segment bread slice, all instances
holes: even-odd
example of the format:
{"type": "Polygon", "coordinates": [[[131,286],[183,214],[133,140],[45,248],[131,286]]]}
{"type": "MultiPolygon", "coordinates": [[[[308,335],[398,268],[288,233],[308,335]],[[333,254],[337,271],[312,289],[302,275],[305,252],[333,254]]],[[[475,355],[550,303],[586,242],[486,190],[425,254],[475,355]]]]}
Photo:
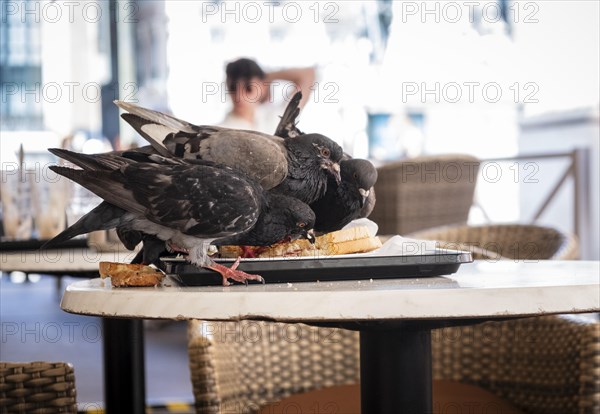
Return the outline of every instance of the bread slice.
{"type": "Polygon", "coordinates": [[[156,286],[160,284],[164,277],[163,273],[152,267],[140,264],[128,264],[113,262],[99,262],[99,272],[102,279],[110,276],[112,287],[143,287],[156,286]]]}
{"type": "Polygon", "coordinates": [[[318,246],[334,244],[350,241],[364,239],[370,237],[369,231],[366,226],[358,226],[327,233],[317,237],[315,242],[318,246]]]}
{"type": "Polygon", "coordinates": [[[360,239],[353,239],[341,242],[334,243],[320,244],[318,250],[321,255],[336,255],[369,252],[381,247],[382,244],[378,237],[368,237],[360,239]]]}
{"type": "MultiPolygon", "coordinates": [[[[382,244],[378,237],[369,237],[369,232],[367,227],[352,227],[354,228],[344,229],[325,234],[316,238],[315,243],[311,244],[308,240],[297,240],[290,242],[277,244],[267,247],[250,247],[253,251],[254,257],[263,258],[288,257],[298,256],[313,257],[321,257],[335,255],[368,252],[379,248],[382,244]]],[[[243,255],[243,249],[238,246],[220,246],[219,250],[221,257],[228,258],[236,258],[243,255]]]]}

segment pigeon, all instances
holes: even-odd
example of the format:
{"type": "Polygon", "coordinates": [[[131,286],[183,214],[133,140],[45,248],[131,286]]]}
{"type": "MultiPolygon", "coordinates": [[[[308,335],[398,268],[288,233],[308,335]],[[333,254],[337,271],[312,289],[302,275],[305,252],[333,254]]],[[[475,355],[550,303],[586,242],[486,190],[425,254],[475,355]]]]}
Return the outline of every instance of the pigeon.
{"type": "Polygon", "coordinates": [[[249,231],[229,237],[219,239],[214,245],[269,246],[278,242],[295,240],[301,238],[307,238],[309,241],[314,242],[313,230],[315,219],[315,215],[312,209],[306,204],[294,198],[276,193],[268,193],[267,201],[255,225],[249,231]],[[305,228],[309,225],[309,229],[305,228]],[[285,212],[288,214],[281,214],[285,212]]]}
{"type": "MultiPolygon", "coordinates": [[[[338,183],[329,181],[326,194],[309,205],[316,211],[316,221],[315,230],[322,232],[338,230],[354,219],[368,217],[373,210],[376,200],[374,185],[377,178],[377,171],[370,162],[363,160],[346,163],[346,175],[342,171],[341,178],[342,182],[338,187],[338,183]],[[363,193],[360,196],[358,190],[363,193]],[[345,190],[351,193],[345,194],[345,190]],[[357,177],[352,176],[357,173],[357,177]]],[[[300,112],[299,104],[302,97],[301,92],[297,92],[291,99],[286,108],[275,131],[276,136],[289,140],[295,139],[305,134],[297,126],[296,119],[300,112]]],[[[349,154],[344,153],[340,166],[352,158],[349,154]]]]}
{"type": "Polygon", "coordinates": [[[316,216],[315,231],[325,233],[331,232],[342,228],[353,220],[361,217],[361,212],[370,193],[370,190],[374,185],[377,179],[377,170],[369,161],[361,159],[349,159],[341,162],[341,182],[338,186],[335,182],[329,182],[326,194],[318,200],[310,205],[316,216]]]}
{"type": "MultiPolygon", "coordinates": [[[[217,271],[223,276],[223,285],[228,285],[230,279],[240,282],[251,280],[263,281],[259,275],[251,275],[237,269],[239,260],[229,268],[215,262],[207,254],[209,244],[220,239],[245,234],[256,234],[266,240],[273,230],[272,238],[285,237],[302,237],[311,238],[310,232],[314,223],[314,215],[307,205],[305,210],[296,206],[300,203],[294,199],[292,209],[285,205],[279,205],[280,197],[273,197],[252,179],[230,168],[203,161],[166,158],[159,155],[149,155],[150,162],[140,162],[115,154],[88,155],[55,149],[51,152],[77,162],[82,169],[54,166],[49,167],[55,172],[75,181],[104,199],[106,204],[96,207],[97,219],[103,217],[113,221],[109,224],[125,230],[156,238],[166,243],[172,251],[187,253],[187,260],[196,265],[217,271]],[[257,223],[281,222],[285,220],[271,218],[276,215],[286,216],[285,222],[290,224],[286,231],[265,226],[261,229],[255,228],[257,223]]],[[[84,228],[70,231],[69,235],[92,228],[93,211],[79,221],[84,228]]],[[[107,223],[100,223],[95,227],[107,227],[107,223]]]]}
{"type": "Polygon", "coordinates": [[[198,126],[165,114],[122,101],[115,101],[116,105],[127,112],[120,116],[150,143],[157,153],[165,157],[206,160],[238,169],[258,181],[263,188],[277,193],[294,197],[308,204],[313,202],[325,194],[329,175],[333,176],[337,183],[340,179],[339,163],[343,155],[343,149],[332,140],[320,134],[304,134],[292,140],[254,131],[233,129],[214,126],[198,126]]]}

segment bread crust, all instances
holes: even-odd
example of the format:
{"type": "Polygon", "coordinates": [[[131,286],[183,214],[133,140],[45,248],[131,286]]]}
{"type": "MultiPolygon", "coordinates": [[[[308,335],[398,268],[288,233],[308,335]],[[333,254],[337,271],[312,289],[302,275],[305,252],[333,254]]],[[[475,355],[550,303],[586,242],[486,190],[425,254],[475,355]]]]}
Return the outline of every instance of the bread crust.
{"type": "Polygon", "coordinates": [[[129,264],[113,262],[99,262],[99,272],[102,279],[109,277],[111,278],[111,283],[113,287],[145,287],[156,286],[160,284],[164,278],[164,274],[152,267],[140,264],[129,264]]]}

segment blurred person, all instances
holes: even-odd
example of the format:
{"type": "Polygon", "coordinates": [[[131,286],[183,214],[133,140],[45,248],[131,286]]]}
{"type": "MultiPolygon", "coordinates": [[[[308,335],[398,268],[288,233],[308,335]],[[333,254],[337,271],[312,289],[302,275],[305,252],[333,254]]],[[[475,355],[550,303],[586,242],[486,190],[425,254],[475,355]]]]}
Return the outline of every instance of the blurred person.
{"type": "Polygon", "coordinates": [[[296,91],[300,90],[303,95],[300,108],[304,106],[308,100],[315,81],[315,69],[311,67],[303,68],[290,68],[277,71],[265,72],[253,59],[242,58],[226,64],[226,86],[232,102],[232,108],[220,125],[224,127],[255,130],[266,133],[273,134],[286,105],[283,98],[288,101],[296,91]]]}

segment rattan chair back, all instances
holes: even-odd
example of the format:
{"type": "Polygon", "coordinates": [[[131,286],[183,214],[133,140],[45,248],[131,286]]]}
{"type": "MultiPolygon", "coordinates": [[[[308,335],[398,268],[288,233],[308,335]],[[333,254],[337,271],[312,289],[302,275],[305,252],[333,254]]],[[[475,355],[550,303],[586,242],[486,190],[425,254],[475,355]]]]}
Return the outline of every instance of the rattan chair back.
{"type": "Polygon", "coordinates": [[[465,225],[446,226],[419,231],[407,235],[412,238],[443,241],[440,247],[459,249],[471,250],[475,258],[496,259],[504,258],[519,260],[570,260],[577,259],[579,255],[578,242],[574,235],[552,228],[543,226],[523,224],[496,224],[492,225],[469,226],[465,225]],[[480,253],[487,252],[492,254],[480,253]]]}
{"type": "Polygon", "coordinates": [[[310,327],[302,324],[288,324],[258,321],[218,322],[192,321],[189,325],[189,349],[190,367],[197,413],[246,413],[255,412],[264,404],[274,402],[293,394],[333,385],[357,383],[359,373],[359,348],[358,333],[339,329],[310,327]]]}
{"type": "Polygon", "coordinates": [[[378,178],[375,188],[377,199],[374,209],[369,218],[379,224],[379,234],[398,234],[402,235],[422,229],[457,223],[466,223],[473,201],[479,166],[478,158],[467,155],[441,155],[409,159],[388,164],[378,168],[378,178]]]}

